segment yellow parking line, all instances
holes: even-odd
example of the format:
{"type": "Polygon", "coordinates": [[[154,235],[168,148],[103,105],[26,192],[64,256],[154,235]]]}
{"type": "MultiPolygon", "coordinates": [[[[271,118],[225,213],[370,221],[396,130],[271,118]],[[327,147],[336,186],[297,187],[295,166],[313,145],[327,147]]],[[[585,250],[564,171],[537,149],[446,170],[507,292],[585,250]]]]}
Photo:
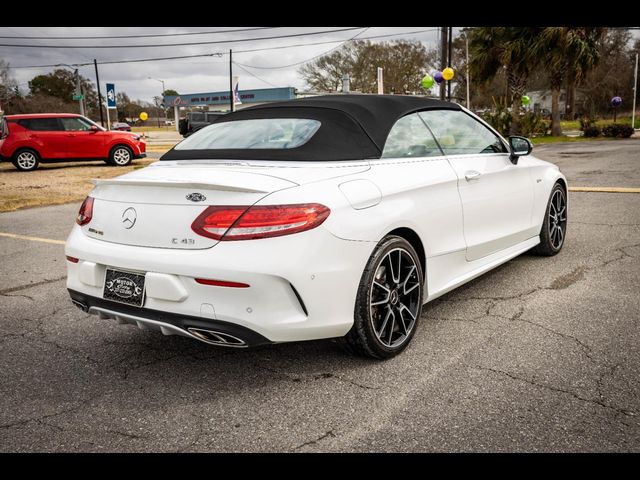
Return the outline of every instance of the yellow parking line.
{"type": "Polygon", "coordinates": [[[568,191],[577,192],[593,192],[616,193],[640,193],[640,188],[624,187],[579,187],[569,187],[568,191]]]}
{"type": "Polygon", "coordinates": [[[62,245],[64,245],[66,241],[45,238],[14,234],[8,233],[0,232],[0,237],[5,237],[18,239],[32,241],[47,243],[62,245]]]}

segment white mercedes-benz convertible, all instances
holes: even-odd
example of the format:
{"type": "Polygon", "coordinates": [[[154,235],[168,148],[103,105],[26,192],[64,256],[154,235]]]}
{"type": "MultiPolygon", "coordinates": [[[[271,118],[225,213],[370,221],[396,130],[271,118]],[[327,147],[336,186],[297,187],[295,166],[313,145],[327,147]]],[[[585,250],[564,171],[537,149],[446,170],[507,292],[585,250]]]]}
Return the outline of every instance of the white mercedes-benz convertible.
{"type": "Polygon", "coordinates": [[[95,180],[96,186],[84,202],[66,244],[69,293],[76,306],[104,318],[192,338],[211,344],[232,347],[338,337],[355,353],[386,359],[404,350],[415,333],[423,304],[530,249],[542,255],[555,255],[563,246],[567,224],[567,181],[556,166],[531,156],[532,144],[522,136],[505,139],[490,126],[460,105],[410,96],[362,95],[332,95],[261,105],[231,113],[179,143],[156,163],[112,180],[95,180]]]}

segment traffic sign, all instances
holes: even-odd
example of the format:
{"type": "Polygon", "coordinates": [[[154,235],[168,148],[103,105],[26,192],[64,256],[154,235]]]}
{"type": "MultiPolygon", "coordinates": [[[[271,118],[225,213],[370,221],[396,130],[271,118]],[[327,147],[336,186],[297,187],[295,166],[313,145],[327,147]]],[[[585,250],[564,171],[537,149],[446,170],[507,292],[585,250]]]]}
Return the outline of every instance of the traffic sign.
{"type": "Polygon", "coordinates": [[[84,95],[73,95],[72,99],[75,101],[84,100],[84,95]]]}
{"type": "Polygon", "coordinates": [[[107,107],[110,108],[116,108],[116,102],[115,85],[110,83],[106,83],[107,97],[107,107]]]}

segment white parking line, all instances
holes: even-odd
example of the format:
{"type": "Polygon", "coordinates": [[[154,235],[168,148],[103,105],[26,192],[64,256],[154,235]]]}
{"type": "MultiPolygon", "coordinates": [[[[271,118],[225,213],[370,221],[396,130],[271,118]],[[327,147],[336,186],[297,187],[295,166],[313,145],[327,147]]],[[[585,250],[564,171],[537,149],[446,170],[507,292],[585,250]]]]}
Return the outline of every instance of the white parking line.
{"type": "Polygon", "coordinates": [[[22,235],[0,232],[0,237],[14,238],[17,239],[32,241],[47,243],[53,244],[64,245],[66,241],[45,238],[22,235]]]}

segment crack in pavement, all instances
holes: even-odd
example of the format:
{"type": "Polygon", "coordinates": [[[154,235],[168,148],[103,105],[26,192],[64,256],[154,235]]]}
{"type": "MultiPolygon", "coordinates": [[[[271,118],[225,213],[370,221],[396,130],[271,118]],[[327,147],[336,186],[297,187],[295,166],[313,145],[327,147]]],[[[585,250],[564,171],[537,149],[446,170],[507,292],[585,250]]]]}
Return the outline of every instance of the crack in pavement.
{"type": "Polygon", "coordinates": [[[327,432],[313,440],[308,441],[301,444],[295,447],[294,447],[293,451],[296,451],[306,446],[314,445],[329,437],[335,438],[336,436],[332,429],[327,432]]]}
{"type": "Polygon", "coordinates": [[[79,405],[54,413],[32,418],[20,420],[0,425],[0,429],[6,429],[26,424],[34,421],[36,422],[44,420],[50,418],[74,412],[80,410],[85,405],[79,405]]]}
{"type": "Polygon", "coordinates": [[[600,406],[621,414],[632,417],[636,416],[638,413],[632,410],[628,410],[608,404],[600,399],[599,400],[586,398],[579,395],[574,392],[557,387],[549,385],[543,383],[539,383],[534,380],[519,376],[510,372],[505,371],[488,367],[484,367],[477,365],[473,365],[463,364],[464,366],[480,370],[492,372],[519,381],[524,382],[539,388],[559,393],[567,394],[576,399],[584,402],[600,406]]]}
{"type": "Polygon", "coordinates": [[[12,295],[3,293],[0,293],[0,296],[9,297],[21,297],[26,298],[32,301],[34,301],[34,298],[28,295],[22,294],[16,294],[12,295]]]}
{"type": "Polygon", "coordinates": [[[310,373],[302,376],[281,371],[277,369],[260,364],[254,363],[255,367],[262,369],[275,374],[285,379],[296,383],[320,380],[323,379],[331,379],[340,382],[347,383],[362,389],[371,390],[380,390],[382,387],[367,385],[333,373],[320,373],[312,374],[310,373]]]}
{"type": "Polygon", "coordinates": [[[0,290],[0,295],[3,295],[9,293],[43,285],[57,282],[62,280],[66,280],[67,276],[65,276],[53,279],[48,280],[48,279],[41,281],[14,287],[3,290],[0,290]]]}

